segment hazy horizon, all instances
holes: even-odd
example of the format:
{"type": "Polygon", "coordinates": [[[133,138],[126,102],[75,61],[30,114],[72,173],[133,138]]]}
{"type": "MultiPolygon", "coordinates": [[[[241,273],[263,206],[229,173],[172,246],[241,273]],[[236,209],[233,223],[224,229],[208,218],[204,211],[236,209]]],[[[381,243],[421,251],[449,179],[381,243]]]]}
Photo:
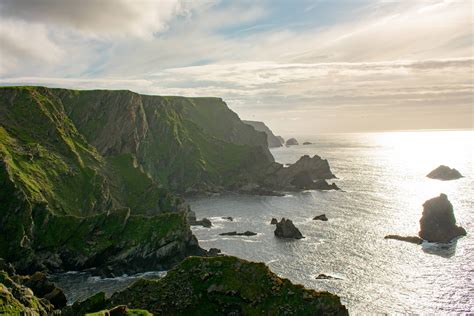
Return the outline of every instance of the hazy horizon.
{"type": "Polygon", "coordinates": [[[126,89],[145,94],[221,97],[242,119],[263,121],[277,134],[289,136],[319,133],[368,132],[418,130],[464,130],[473,128],[474,81],[473,6],[470,1],[431,0],[413,1],[358,0],[354,1],[202,1],[196,2],[173,0],[158,1],[94,0],[76,1],[40,0],[0,0],[0,85],[32,85],[84,89],[126,89]]]}

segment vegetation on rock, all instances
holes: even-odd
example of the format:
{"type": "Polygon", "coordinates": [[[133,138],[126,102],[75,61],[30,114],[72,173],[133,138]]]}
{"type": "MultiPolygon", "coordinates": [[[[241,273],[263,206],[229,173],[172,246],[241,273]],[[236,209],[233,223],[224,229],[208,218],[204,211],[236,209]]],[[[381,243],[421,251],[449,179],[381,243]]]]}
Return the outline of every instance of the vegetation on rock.
{"type": "Polygon", "coordinates": [[[269,270],[265,264],[252,262],[228,256],[210,258],[198,257],[189,257],[169,272],[163,279],[155,280],[140,280],[125,290],[114,294],[105,304],[102,309],[120,305],[126,305],[130,308],[145,309],[156,315],[226,315],[230,313],[237,315],[346,315],[347,311],[337,296],[326,292],[318,292],[293,284],[289,280],[280,278],[269,270]]]}

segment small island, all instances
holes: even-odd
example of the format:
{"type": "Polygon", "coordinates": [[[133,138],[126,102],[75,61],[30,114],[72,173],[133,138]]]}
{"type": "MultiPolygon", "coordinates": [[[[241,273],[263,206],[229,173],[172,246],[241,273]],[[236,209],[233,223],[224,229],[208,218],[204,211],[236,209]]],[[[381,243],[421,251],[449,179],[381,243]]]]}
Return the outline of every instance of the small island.
{"type": "Polygon", "coordinates": [[[444,181],[455,180],[463,177],[463,176],[459,171],[454,168],[450,168],[450,167],[444,165],[440,165],[440,166],[430,172],[427,176],[428,178],[440,180],[444,181]]]}

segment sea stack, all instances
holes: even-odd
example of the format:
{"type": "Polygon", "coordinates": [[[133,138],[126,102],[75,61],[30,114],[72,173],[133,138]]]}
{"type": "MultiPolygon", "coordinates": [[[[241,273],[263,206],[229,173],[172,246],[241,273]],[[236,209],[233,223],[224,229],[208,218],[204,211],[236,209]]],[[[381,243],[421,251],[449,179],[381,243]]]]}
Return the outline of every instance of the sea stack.
{"type": "Polygon", "coordinates": [[[289,219],[282,218],[281,221],[276,224],[276,228],[274,232],[274,233],[276,237],[285,238],[290,238],[299,239],[304,238],[298,228],[296,228],[292,221],[289,219]]]}
{"type": "Polygon", "coordinates": [[[456,221],[453,210],[453,206],[448,199],[446,194],[441,193],[439,197],[436,197],[426,201],[423,205],[424,209],[420,221],[420,229],[419,236],[423,239],[432,242],[447,243],[456,237],[463,236],[467,234],[465,229],[456,225],[456,221]]]}
{"type": "Polygon", "coordinates": [[[286,146],[290,146],[297,145],[299,144],[297,140],[295,138],[291,138],[286,141],[286,146]]]}
{"type": "Polygon", "coordinates": [[[441,180],[446,181],[451,180],[455,180],[463,177],[461,173],[457,170],[444,165],[440,165],[440,166],[430,172],[427,176],[428,178],[441,180]]]}

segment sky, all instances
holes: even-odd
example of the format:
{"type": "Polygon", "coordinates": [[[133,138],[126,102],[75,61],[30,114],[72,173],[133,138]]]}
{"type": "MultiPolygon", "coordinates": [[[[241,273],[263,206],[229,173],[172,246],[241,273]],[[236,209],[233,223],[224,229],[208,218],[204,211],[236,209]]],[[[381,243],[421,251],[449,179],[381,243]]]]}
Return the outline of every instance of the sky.
{"type": "Polygon", "coordinates": [[[474,124],[474,44],[473,3],[469,0],[286,0],[183,1],[173,0],[0,0],[0,85],[40,85],[81,89],[126,89],[145,94],[221,97],[243,119],[264,121],[278,134],[284,135],[320,133],[426,129],[472,129],[474,124]]]}

